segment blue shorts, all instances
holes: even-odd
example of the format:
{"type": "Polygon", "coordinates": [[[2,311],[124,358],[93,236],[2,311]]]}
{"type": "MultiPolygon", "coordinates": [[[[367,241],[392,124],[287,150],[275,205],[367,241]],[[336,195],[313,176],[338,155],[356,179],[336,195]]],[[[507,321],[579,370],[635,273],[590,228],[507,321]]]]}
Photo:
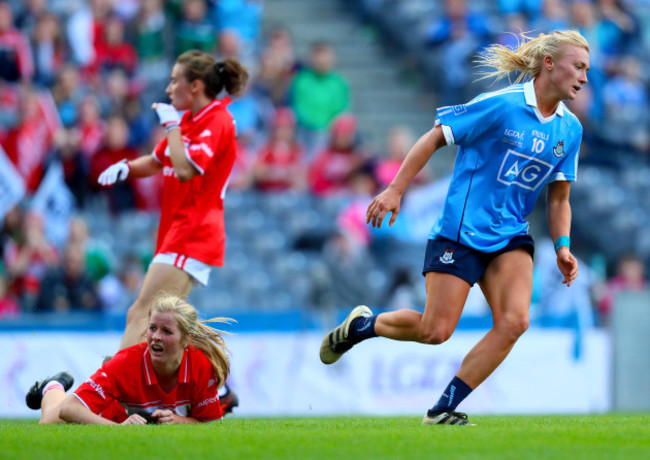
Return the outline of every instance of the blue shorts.
{"type": "Polygon", "coordinates": [[[442,237],[434,239],[429,239],[426,248],[423,275],[432,271],[449,273],[463,279],[472,286],[481,278],[491,261],[499,255],[523,247],[533,258],[534,254],[534,241],[530,235],[518,235],[511,239],[505,247],[495,252],[486,253],[476,250],[442,237]]]}

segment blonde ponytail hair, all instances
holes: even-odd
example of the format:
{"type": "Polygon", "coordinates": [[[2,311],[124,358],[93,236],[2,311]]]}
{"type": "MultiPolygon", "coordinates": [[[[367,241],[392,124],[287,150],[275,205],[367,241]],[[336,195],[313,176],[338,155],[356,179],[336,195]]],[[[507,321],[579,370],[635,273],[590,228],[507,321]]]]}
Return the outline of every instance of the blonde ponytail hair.
{"type": "Polygon", "coordinates": [[[533,38],[522,32],[518,38],[519,46],[514,50],[501,44],[493,44],[481,52],[475,62],[478,67],[489,67],[497,70],[491,71],[480,71],[480,80],[494,77],[496,82],[506,77],[510,80],[512,71],[519,73],[513,83],[518,83],[525,79],[535,78],[541,71],[545,56],[550,56],[554,59],[560,58],[566,45],[573,45],[589,51],[588,41],[578,32],[573,30],[556,30],[548,34],[541,33],[538,37],[533,38]]]}
{"type": "Polygon", "coordinates": [[[184,300],[174,295],[162,294],[154,300],[151,312],[157,312],[161,313],[170,312],[174,314],[182,336],[189,339],[189,343],[202,351],[211,363],[218,380],[218,387],[223,386],[230,371],[230,363],[227,355],[228,351],[222,336],[225,332],[213,328],[204,323],[216,322],[227,323],[234,321],[228,318],[214,318],[203,321],[198,320],[196,309],[184,300]]]}

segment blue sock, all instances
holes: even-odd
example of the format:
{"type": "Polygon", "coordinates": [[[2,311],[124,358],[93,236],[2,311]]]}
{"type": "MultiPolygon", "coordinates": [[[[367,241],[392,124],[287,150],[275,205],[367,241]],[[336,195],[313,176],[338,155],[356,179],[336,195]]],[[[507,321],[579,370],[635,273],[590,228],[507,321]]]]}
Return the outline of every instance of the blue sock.
{"type": "Polygon", "coordinates": [[[430,410],[430,412],[437,411],[454,411],[461,401],[462,402],[473,390],[464,382],[456,376],[454,377],[447,387],[438,401],[430,410]]]}
{"type": "Polygon", "coordinates": [[[375,326],[377,315],[375,315],[368,317],[360,317],[354,320],[351,324],[349,330],[348,338],[355,343],[357,343],[369,338],[376,337],[375,326]]]}

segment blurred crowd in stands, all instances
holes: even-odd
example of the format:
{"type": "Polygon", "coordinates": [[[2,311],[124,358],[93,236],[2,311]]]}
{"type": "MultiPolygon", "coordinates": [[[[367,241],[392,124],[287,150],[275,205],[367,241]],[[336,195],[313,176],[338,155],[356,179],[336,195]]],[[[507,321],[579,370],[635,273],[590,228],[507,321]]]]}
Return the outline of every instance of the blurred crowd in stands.
{"type": "MultiPolygon", "coordinates": [[[[224,269],[214,270],[207,290],[197,289],[197,304],[227,308],[338,307],[364,302],[389,307],[421,305],[425,295],[418,274],[426,236],[446,191],[444,180],[432,181],[426,170],[418,177],[394,232],[372,231],[365,224],[365,207],[373,195],[390,182],[418,134],[396,121],[379,151],[370,151],[357,125],[348,85],[336,68],[336,51],[326,40],[310,44],[308,56],[296,56],[292,35],[280,24],[261,29],[265,4],[260,0],[0,0],[0,216],[1,220],[0,317],[18,316],[21,312],[88,311],[123,314],[132,301],[152,255],[162,177],[126,181],[105,190],[96,183],[99,173],[113,162],[149,154],[164,134],[150,108],[153,102],[167,101],[165,90],[176,55],[193,48],[210,52],[218,59],[237,57],[253,75],[245,92],[228,106],[237,123],[239,151],[226,202],[228,250],[224,269]]],[[[396,7],[404,13],[426,11],[424,27],[403,31],[419,38],[413,49],[419,48],[437,64],[436,79],[440,105],[463,102],[479,91],[472,83],[471,58],[483,45],[496,41],[508,45],[517,43],[507,32],[529,31],[534,34],[556,28],[578,28],[591,43],[590,83],[570,106],[585,125],[585,157],[607,162],[600,147],[613,144],[645,156],[650,152],[648,85],[647,28],[633,12],[634,3],[611,0],[501,0],[496,3],[459,0],[425,1],[362,0],[355,3],[369,21],[396,7]]],[[[610,286],[600,275],[585,284],[586,300],[604,324],[614,291],[625,288],[630,270],[623,269],[610,286]]],[[[639,260],[634,287],[644,288],[643,260],[639,260]]],[[[391,17],[378,20],[388,30],[391,17]]],[[[476,311],[486,308],[478,299],[476,311]]]]}
{"type": "MultiPolygon", "coordinates": [[[[650,118],[648,90],[648,53],[650,49],[650,10],[647,0],[446,0],[436,1],[414,0],[403,2],[395,0],[360,0],[364,7],[364,15],[381,23],[383,28],[411,52],[415,53],[440,89],[441,103],[452,104],[471,99],[477,91],[474,81],[477,76],[472,62],[476,52],[488,44],[497,42],[507,46],[517,46],[518,36],[522,31],[532,36],[555,29],[578,29],[590,43],[590,60],[589,83],[570,107],[585,125],[585,157],[592,156],[603,162],[616,162],[604,154],[603,145],[632,151],[647,157],[650,153],[650,118]]],[[[489,81],[482,81],[483,90],[493,89],[489,81]]]]}

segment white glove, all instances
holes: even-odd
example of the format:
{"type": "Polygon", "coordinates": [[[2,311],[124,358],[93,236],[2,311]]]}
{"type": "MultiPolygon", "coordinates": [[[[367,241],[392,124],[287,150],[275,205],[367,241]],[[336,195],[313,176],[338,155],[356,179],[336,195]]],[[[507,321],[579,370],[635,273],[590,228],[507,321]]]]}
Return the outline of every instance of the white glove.
{"type": "Polygon", "coordinates": [[[164,103],[155,103],[151,106],[156,112],[160,120],[160,124],[164,126],[167,131],[179,128],[181,118],[179,114],[173,105],[164,103]]]}
{"type": "Polygon", "coordinates": [[[124,181],[128,176],[130,169],[127,161],[128,160],[124,159],[110,166],[105,170],[101,173],[98,179],[98,183],[104,186],[112,185],[118,181],[124,181]]]}

